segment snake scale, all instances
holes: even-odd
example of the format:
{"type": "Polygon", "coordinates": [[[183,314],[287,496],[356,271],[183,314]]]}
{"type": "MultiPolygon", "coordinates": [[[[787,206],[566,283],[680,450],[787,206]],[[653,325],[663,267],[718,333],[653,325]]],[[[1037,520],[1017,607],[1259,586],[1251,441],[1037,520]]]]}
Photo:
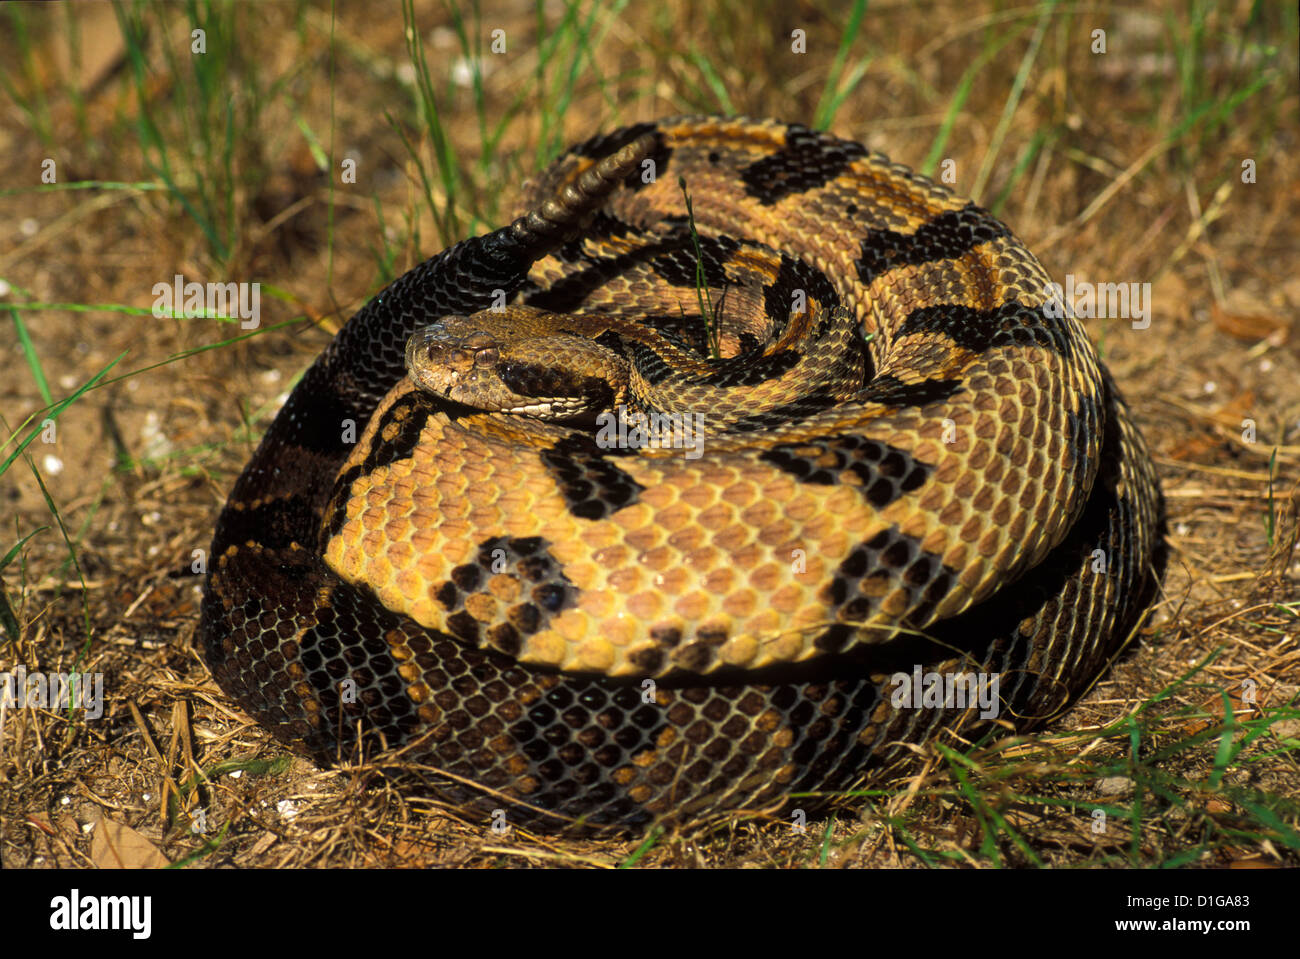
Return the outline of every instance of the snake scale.
{"type": "Polygon", "coordinates": [[[1001,222],[969,201],[861,146],[793,123],[690,116],[631,126],[579,143],[524,188],[522,214],[507,227],[457,243],[401,276],[351,318],[291,392],[235,486],[217,524],[197,641],[218,684],[280,740],[324,763],[401,747],[400,759],[437,768],[440,796],[485,812],[503,807],[511,822],[625,828],[848,789],[941,731],[971,733],[987,715],[959,696],[898,698],[901,678],[976,674],[996,694],[996,714],[1023,728],[1058,711],[1093,682],[1136,626],[1160,582],[1163,499],[1141,436],[1078,321],[1049,298],[1047,273],[1001,222]]]}

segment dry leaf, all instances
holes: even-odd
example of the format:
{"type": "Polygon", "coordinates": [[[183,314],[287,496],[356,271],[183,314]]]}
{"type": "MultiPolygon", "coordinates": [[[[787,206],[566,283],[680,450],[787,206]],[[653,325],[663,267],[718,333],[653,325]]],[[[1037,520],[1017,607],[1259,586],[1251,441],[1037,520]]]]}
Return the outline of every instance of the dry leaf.
{"type": "Polygon", "coordinates": [[[1288,325],[1284,320],[1269,314],[1227,312],[1214,303],[1211,310],[1211,314],[1214,325],[1222,332],[1239,340],[1253,343],[1267,338],[1272,346],[1281,346],[1286,340],[1289,332],[1288,325]]]}
{"type": "Polygon", "coordinates": [[[155,845],[141,834],[128,826],[107,818],[101,818],[96,825],[91,845],[91,860],[100,868],[160,868],[170,865],[169,861],[155,845]]]}

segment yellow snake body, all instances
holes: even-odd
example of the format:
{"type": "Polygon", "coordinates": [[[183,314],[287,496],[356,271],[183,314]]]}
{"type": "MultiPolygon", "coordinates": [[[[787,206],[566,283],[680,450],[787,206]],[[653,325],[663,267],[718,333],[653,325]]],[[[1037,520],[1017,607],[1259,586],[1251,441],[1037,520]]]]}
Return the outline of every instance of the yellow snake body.
{"type": "Polygon", "coordinates": [[[402,277],[353,319],[295,390],[233,492],[218,527],[200,637],[217,680],[283,739],[324,759],[368,742],[394,747],[447,773],[453,797],[526,820],[625,825],[773,800],[790,791],[839,789],[881,768],[900,743],[963,727],[978,709],[973,702],[899,697],[903,677],[970,675],[997,703],[981,712],[1028,724],[1060,707],[1093,680],[1141,614],[1160,576],[1161,498],[1145,448],[1080,324],[1048,299],[1049,275],[1002,223],[944,188],[850,142],[778,122],[698,117],[639,124],[577,145],[526,188],[518,221],[455,246],[402,277]]]}

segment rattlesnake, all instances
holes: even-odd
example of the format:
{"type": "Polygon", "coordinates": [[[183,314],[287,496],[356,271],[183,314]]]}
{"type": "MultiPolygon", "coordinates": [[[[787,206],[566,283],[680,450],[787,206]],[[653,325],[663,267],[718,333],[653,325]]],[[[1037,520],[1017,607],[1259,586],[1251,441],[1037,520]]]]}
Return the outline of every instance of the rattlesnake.
{"type": "Polygon", "coordinates": [[[326,763],[383,746],[440,771],[436,784],[450,799],[518,822],[631,826],[845,788],[881,769],[904,744],[965,727],[980,706],[930,694],[945,677],[973,673],[999,716],[1023,727],[1054,712],[1091,683],[1135,626],[1161,575],[1162,503],[1149,455],[1080,324],[1048,294],[1048,274],[1000,221],[939,185],[855,144],[795,124],[695,116],[634,125],[574,146],[524,190],[522,215],[506,228],[458,243],[400,277],[352,318],[294,389],[234,488],[217,524],[198,641],[218,683],[279,738],[326,763]],[[699,430],[655,445],[636,430],[657,421],[699,430]]]}

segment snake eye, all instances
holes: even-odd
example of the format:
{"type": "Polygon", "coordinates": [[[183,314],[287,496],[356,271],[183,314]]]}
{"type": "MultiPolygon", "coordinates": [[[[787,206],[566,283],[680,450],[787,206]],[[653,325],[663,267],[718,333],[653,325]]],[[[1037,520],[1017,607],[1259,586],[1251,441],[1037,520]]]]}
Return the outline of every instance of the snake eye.
{"type": "Polygon", "coordinates": [[[474,357],[475,364],[480,367],[490,367],[495,365],[499,359],[499,352],[497,348],[493,347],[476,350],[474,357]]]}

